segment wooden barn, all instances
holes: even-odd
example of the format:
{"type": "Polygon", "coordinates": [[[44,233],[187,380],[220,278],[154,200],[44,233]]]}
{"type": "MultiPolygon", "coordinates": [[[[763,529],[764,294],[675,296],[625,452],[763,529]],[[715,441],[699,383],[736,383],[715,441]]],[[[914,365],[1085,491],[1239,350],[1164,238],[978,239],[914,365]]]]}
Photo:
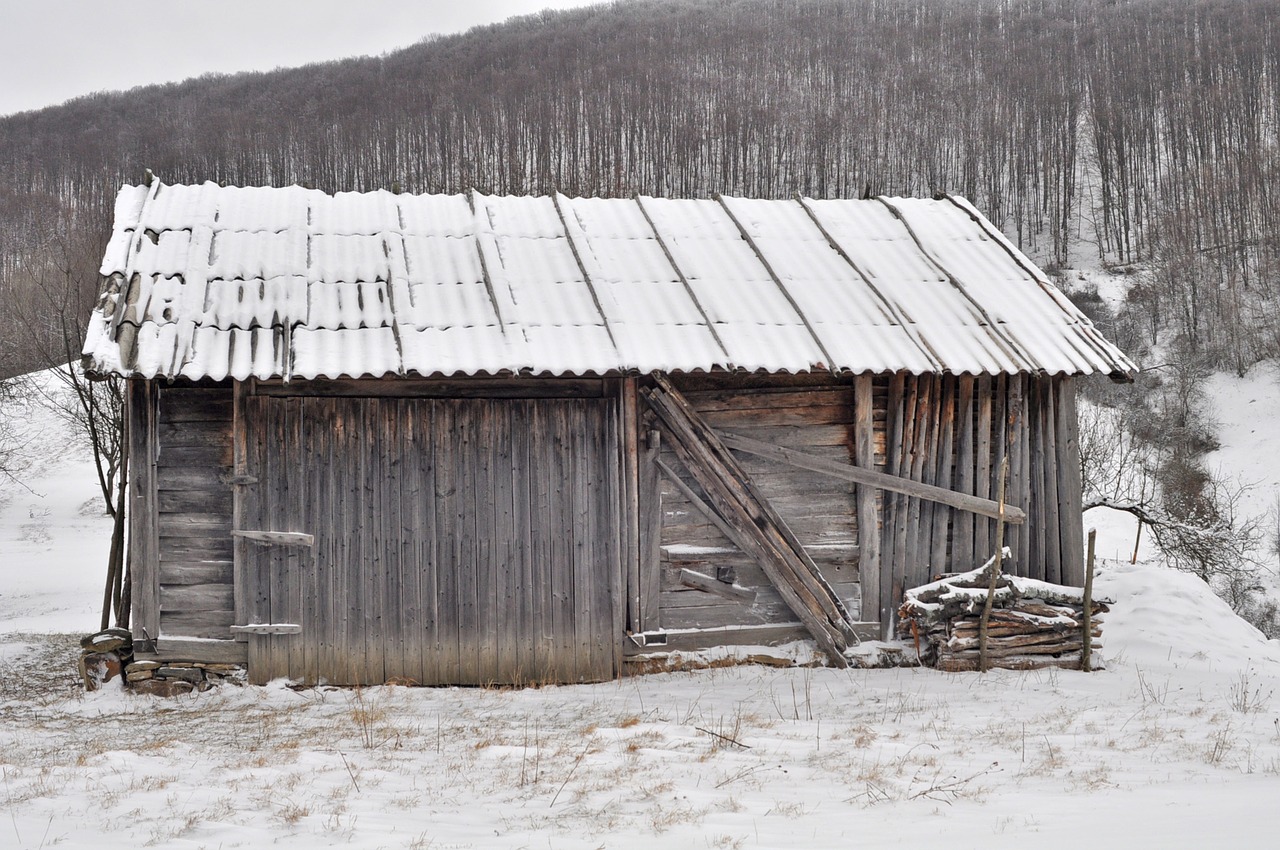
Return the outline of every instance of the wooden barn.
{"type": "Polygon", "coordinates": [[[903,590],[943,571],[970,569],[993,553],[998,468],[1007,456],[1012,571],[1053,581],[1080,582],[1083,564],[1074,379],[1087,374],[1126,378],[1135,368],[1001,233],[963,199],[789,200],[444,196],[152,184],[122,189],[85,347],[88,372],[128,378],[128,547],[135,646],[140,658],[246,663],[253,682],[284,676],[309,682],[471,684],[605,680],[624,673],[628,659],[658,652],[815,639],[837,665],[853,643],[887,633],[903,590]]]}

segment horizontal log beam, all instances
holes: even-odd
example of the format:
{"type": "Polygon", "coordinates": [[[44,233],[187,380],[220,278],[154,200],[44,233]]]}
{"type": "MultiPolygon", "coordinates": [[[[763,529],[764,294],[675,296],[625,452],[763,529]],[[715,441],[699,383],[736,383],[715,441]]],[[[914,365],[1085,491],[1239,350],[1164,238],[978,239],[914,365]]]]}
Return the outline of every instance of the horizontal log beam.
{"type": "Polygon", "coordinates": [[[752,589],[735,584],[727,583],[701,573],[686,568],[680,571],[680,581],[683,585],[737,601],[754,602],[756,598],[756,592],[752,589]]]}
{"type": "Polygon", "coordinates": [[[301,532],[263,531],[254,530],[233,530],[231,533],[233,537],[243,538],[257,543],[273,545],[314,546],[314,536],[310,534],[301,532]]]}
{"type": "MultiPolygon", "coordinates": [[[[1000,507],[997,502],[896,476],[843,464],[749,438],[722,432],[718,435],[724,444],[734,449],[840,479],[931,501],[969,512],[994,518],[1000,518],[1000,507]]],[[[1004,521],[1010,524],[1021,524],[1027,519],[1023,509],[1006,504],[1004,508],[1004,521]]]]}

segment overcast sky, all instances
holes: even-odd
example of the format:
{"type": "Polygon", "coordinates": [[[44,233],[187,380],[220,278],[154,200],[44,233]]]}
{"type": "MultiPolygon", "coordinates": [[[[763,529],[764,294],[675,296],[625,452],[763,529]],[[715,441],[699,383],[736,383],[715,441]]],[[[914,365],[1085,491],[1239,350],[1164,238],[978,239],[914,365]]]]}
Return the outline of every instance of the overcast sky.
{"type": "Polygon", "coordinates": [[[108,0],[0,0],[0,115],[52,105],[88,93],[184,79],[205,73],[265,70],[360,55],[377,55],[410,45],[431,34],[455,32],[544,9],[589,5],[600,0],[167,0],[157,4],[119,3],[108,0]]]}

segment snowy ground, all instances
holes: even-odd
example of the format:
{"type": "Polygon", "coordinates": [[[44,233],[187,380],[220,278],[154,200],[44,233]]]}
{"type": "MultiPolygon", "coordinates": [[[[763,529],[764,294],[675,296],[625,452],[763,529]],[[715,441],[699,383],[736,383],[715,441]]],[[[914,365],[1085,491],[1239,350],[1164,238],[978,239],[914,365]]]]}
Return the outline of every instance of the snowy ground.
{"type": "Polygon", "coordinates": [[[352,846],[360,848],[947,847],[1275,847],[1274,803],[1280,793],[1280,648],[1238,619],[1195,579],[1148,562],[1103,564],[1096,587],[1117,602],[1103,624],[1107,670],[1091,675],[1067,672],[941,674],[926,670],[851,671],[741,667],[656,675],[599,685],[518,690],[373,688],[360,690],[231,687],[171,700],[108,691],[85,695],[74,678],[74,640],[35,635],[94,627],[108,524],[80,509],[95,493],[83,459],[42,418],[43,459],[25,479],[33,494],[12,493],[0,511],[0,636],[0,848],[352,846]]]}

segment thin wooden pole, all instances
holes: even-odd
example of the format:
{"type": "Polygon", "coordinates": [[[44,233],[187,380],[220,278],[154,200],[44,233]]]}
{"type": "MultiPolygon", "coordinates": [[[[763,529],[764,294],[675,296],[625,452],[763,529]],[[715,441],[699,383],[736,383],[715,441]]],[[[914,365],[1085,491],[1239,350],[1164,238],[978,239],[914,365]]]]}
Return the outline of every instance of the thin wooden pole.
{"type": "Polygon", "coordinates": [[[1092,585],[1094,573],[1096,530],[1092,528],[1088,531],[1086,568],[1084,584],[1083,613],[1082,623],[1083,635],[1081,662],[1081,669],[1085,672],[1091,672],[1092,614],[1092,585]]]}
{"type": "Polygon", "coordinates": [[[998,497],[999,513],[996,526],[996,549],[993,568],[988,579],[988,590],[979,623],[979,671],[985,673],[989,669],[988,654],[988,629],[997,583],[1001,572],[1003,559],[1004,511],[1006,484],[1008,473],[1009,459],[1007,453],[1001,462],[998,481],[998,497]]]}

